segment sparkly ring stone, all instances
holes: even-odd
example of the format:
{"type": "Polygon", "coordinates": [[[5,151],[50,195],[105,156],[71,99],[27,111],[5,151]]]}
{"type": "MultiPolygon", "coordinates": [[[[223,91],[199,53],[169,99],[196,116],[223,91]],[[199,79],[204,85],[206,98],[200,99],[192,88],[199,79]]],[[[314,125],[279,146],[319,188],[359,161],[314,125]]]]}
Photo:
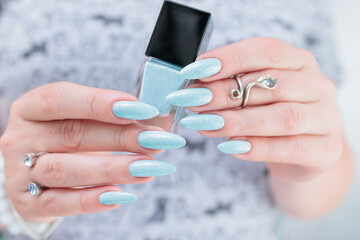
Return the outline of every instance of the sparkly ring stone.
{"type": "Polygon", "coordinates": [[[38,184],[34,182],[30,182],[28,190],[31,195],[36,196],[40,195],[43,191],[45,189],[38,184]]]}
{"type": "Polygon", "coordinates": [[[36,160],[42,155],[46,153],[44,152],[42,152],[37,154],[33,153],[27,153],[24,155],[23,162],[26,167],[31,168],[35,165],[36,160]]]}

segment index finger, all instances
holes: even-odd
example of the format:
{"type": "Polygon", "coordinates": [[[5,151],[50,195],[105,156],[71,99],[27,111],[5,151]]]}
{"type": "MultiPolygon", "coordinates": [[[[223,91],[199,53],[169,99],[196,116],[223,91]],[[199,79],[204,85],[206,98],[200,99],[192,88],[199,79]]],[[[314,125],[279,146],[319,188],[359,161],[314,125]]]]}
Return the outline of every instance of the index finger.
{"type": "Polygon", "coordinates": [[[154,117],[158,114],[158,110],[153,106],[143,103],[137,102],[137,98],[130,94],[124,92],[112,90],[95,88],[89,87],[67,82],[58,82],[43,86],[30,91],[19,99],[15,101],[12,110],[17,113],[26,120],[35,121],[45,121],[71,119],[88,119],[117,124],[126,124],[142,119],[146,119],[154,117]]]}
{"type": "Polygon", "coordinates": [[[203,54],[198,57],[197,60],[208,58],[218,58],[222,64],[221,70],[215,75],[200,80],[206,82],[222,79],[224,79],[237,74],[261,70],[268,69],[277,69],[298,70],[303,68],[306,62],[306,56],[303,50],[296,48],[289,44],[283,41],[266,37],[254,37],[239,42],[214,49],[203,54]]]}

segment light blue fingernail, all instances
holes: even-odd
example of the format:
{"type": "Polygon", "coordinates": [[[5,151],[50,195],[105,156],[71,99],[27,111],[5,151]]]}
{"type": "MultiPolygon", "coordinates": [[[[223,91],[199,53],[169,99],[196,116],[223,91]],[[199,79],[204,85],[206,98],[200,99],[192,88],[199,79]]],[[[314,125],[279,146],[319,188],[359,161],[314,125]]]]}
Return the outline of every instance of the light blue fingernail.
{"type": "Polygon", "coordinates": [[[125,192],[117,191],[111,191],[113,192],[108,192],[102,193],[99,197],[99,202],[106,205],[111,205],[124,204],[134,202],[137,198],[137,196],[133,194],[125,192]]]}
{"type": "Polygon", "coordinates": [[[251,149],[251,145],[249,142],[241,140],[234,140],[232,141],[227,141],[222,143],[217,146],[218,150],[224,153],[231,154],[240,154],[249,152],[251,149]]]}
{"type": "Polygon", "coordinates": [[[141,133],[140,133],[138,137],[138,141],[141,146],[145,148],[154,149],[174,149],[178,148],[183,147],[186,143],[185,139],[178,135],[166,132],[156,131],[145,131],[141,133]]]}
{"type": "Polygon", "coordinates": [[[141,120],[153,118],[159,114],[159,110],[155,107],[151,105],[145,103],[134,101],[118,101],[113,104],[112,109],[114,115],[120,118],[130,119],[137,120],[141,120]]]}
{"type": "Polygon", "coordinates": [[[167,162],[154,160],[139,160],[131,163],[129,167],[129,171],[132,176],[139,177],[144,177],[161,176],[170,174],[174,172],[175,172],[176,168],[175,166],[167,162]]]}
{"type": "Polygon", "coordinates": [[[188,88],[190,89],[185,89],[177,91],[171,93],[166,97],[166,101],[172,104],[173,105],[187,107],[196,106],[200,106],[208,104],[212,99],[213,95],[211,91],[209,89],[205,88],[188,88]]]}
{"type": "Polygon", "coordinates": [[[219,59],[215,58],[207,58],[209,59],[205,59],[194,62],[186,66],[180,71],[180,74],[183,78],[188,79],[198,79],[208,77],[214,75],[220,71],[221,67],[221,62],[219,59]]]}
{"type": "Polygon", "coordinates": [[[216,130],[220,129],[224,126],[225,122],[225,121],[223,117],[219,115],[209,114],[203,114],[199,115],[194,115],[188,116],[182,119],[181,118],[180,124],[184,127],[194,130],[216,130]]]}

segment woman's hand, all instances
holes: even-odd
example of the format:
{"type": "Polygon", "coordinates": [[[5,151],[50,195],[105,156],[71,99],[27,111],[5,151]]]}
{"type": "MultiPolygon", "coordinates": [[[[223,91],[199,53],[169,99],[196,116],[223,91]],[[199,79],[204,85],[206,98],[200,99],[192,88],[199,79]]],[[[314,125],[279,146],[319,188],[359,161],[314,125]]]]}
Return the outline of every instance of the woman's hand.
{"type": "MultiPolygon", "coordinates": [[[[130,174],[129,165],[138,160],[150,160],[154,159],[148,154],[158,154],[163,150],[158,150],[143,148],[138,142],[138,136],[141,132],[149,130],[162,131],[160,128],[148,127],[135,123],[135,119],[151,118],[158,114],[157,109],[146,104],[132,105],[138,103],[136,98],[129,94],[117,91],[92,88],[69,83],[54,83],[32,90],[17,100],[12,104],[8,126],[4,134],[1,138],[1,150],[5,160],[6,188],[17,211],[24,219],[39,222],[50,222],[56,217],[105,211],[114,209],[119,205],[104,198],[101,204],[98,197],[104,192],[122,191],[119,187],[112,184],[124,184],[143,183],[151,181],[154,177],[133,177],[143,174],[149,176],[152,171],[146,173],[146,167],[151,167],[146,161],[144,167],[140,161],[132,167],[136,174],[130,174]],[[25,167],[22,160],[25,153],[39,153],[48,152],[39,157],[34,167],[30,168],[25,167]],[[35,182],[48,188],[38,196],[31,195],[28,191],[29,182],[35,182]],[[123,155],[111,156],[107,154],[99,155],[83,153],[98,151],[120,151],[138,153],[137,155],[123,155]],[[95,186],[86,188],[77,188],[84,186],[95,186]],[[130,108],[125,101],[130,101],[130,108]],[[132,120],[118,117],[128,117],[132,120]]],[[[167,173],[174,170],[168,163],[167,173]]]]}
{"type": "MultiPolygon", "coordinates": [[[[308,183],[334,169],[339,164],[343,150],[343,143],[340,119],[335,102],[335,87],[332,81],[322,73],[315,58],[310,52],[296,48],[282,41],[264,37],[256,37],[212,50],[200,56],[198,60],[209,58],[218,58],[222,64],[221,71],[216,75],[202,79],[190,88],[205,88],[212,91],[212,102],[202,106],[188,108],[200,114],[219,115],[223,118],[210,118],[206,115],[202,118],[189,117],[182,120],[182,124],[197,130],[204,128],[209,129],[213,123],[213,130],[199,130],[201,134],[207,137],[230,137],[229,142],[219,145],[219,150],[232,154],[235,158],[252,161],[263,161],[268,163],[272,178],[282,182],[298,184],[308,183]],[[230,97],[230,90],[238,88],[237,80],[229,77],[238,74],[242,74],[241,79],[245,86],[265,74],[269,74],[279,80],[277,87],[272,90],[257,88],[252,88],[248,104],[244,109],[238,109],[244,99],[235,100],[230,97]]],[[[285,193],[280,193],[281,197],[286,198],[285,193]]],[[[289,201],[282,205],[291,205],[288,196],[289,201]]],[[[316,201],[317,196],[313,196],[313,201],[316,201]]],[[[286,209],[290,206],[280,206],[286,209]]]]}

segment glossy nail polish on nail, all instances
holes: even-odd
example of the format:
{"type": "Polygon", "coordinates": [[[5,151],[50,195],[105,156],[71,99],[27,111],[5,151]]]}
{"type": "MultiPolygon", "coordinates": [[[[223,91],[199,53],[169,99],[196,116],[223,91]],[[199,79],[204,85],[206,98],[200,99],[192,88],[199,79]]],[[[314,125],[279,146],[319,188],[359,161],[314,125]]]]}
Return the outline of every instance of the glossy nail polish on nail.
{"type": "Polygon", "coordinates": [[[112,109],[114,115],[120,118],[137,120],[141,120],[153,118],[159,114],[159,110],[155,107],[151,105],[145,103],[134,101],[118,101],[113,104],[112,109]]]}
{"type": "Polygon", "coordinates": [[[188,116],[182,119],[181,118],[180,124],[184,127],[194,130],[216,130],[220,129],[224,126],[225,122],[224,118],[223,117],[219,115],[209,114],[202,114],[198,115],[194,115],[188,116]]]}
{"type": "Polygon", "coordinates": [[[132,162],[129,166],[129,171],[132,176],[139,177],[144,177],[161,176],[170,174],[174,172],[175,172],[176,168],[175,166],[167,162],[154,160],[140,160],[132,162]]]}
{"type": "Polygon", "coordinates": [[[125,192],[119,191],[110,191],[112,192],[108,192],[102,193],[99,197],[99,202],[105,205],[109,205],[124,204],[134,202],[137,198],[137,196],[133,194],[125,192]]]}
{"type": "Polygon", "coordinates": [[[251,145],[248,141],[238,140],[233,140],[231,141],[227,141],[222,143],[217,146],[218,150],[224,153],[231,154],[241,154],[249,152],[251,149],[251,145]]]}
{"type": "MultiPolygon", "coordinates": [[[[181,108],[175,108],[168,102],[165,99],[168,94],[181,89],[187,85],[187,79],[180,73],[182,68],[194,61],[199,53],[205,51],[213,28],[210,13],[195,9],[169,1],[164,1],[163,5],[147,48],[145,55],[145,59],[141,66],[138,76],[138,90],[137,95],[140,101],[154,106],[159,109],[160,116],[172,117],[172,121],[181,108]]],[[[158,126],[162,123],[156,123],[157,119],[153,119],[152,125],[158,126]]]]}
{"type": "Polygon", "coordinates": [[[175,134],[166,132],[156,131],[145,131],[141,133],[140,133],[138,137],[138,141],[141,146],[145,148],[152,149],[174,149],[178,148],[183,147],[186,143],[185,139],[175,134]]]}
{"type": "Polygon", "coordinates": [[[181,76],[186,79],[198,79],[208,77],[216,74],[220,71],[221,67],[221,62],[219,59],[215,58],[208,58],[206,59],[200,60],[192,63],[183,68],[180,72],[181,76]]]}
{"type": "Polygon", "coordinates": [[[177,91],[171,93],[166,97],[166,101],[172,104],[173,105],[187,107],[196,106],[200,106],[208,104],[212,99],[213,95],[211,91],[209,89],[205,88],[188,88],[190,89],[185,89],[177,91]]]}

